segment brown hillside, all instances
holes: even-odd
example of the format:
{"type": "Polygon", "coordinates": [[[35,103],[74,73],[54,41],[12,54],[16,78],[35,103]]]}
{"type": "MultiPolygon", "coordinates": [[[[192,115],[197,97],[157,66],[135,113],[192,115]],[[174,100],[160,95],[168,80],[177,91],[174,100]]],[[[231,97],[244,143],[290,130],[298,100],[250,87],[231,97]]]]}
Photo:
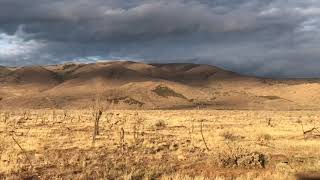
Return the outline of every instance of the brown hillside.
{"type": "Polygon", "coordinates": [[[43,67],[37,66],[33,67],[24,67],[18,68],[12,71],[8,74],[6,76],[7,83],[18,84],[56,84],[60,82],[61,82],[61,78],[55,73],[43,67]]]}
{"type": "Polygon", "coordinates": [[[113,104],[113,108],[130,109],[164,109],[199,108],[228,109],[317,109],[320,105],[320,85],[317,79],[308,80],[304,79],[276,80],[244,76],[209,65],[189,64],[147,64],[138,62],[122,61],[103,62],[88,64],[69,64],[13,68],[0,67],[0,99],[0,106],[4,108],[87,108],[98,95],[104,104],[113,104]]]}

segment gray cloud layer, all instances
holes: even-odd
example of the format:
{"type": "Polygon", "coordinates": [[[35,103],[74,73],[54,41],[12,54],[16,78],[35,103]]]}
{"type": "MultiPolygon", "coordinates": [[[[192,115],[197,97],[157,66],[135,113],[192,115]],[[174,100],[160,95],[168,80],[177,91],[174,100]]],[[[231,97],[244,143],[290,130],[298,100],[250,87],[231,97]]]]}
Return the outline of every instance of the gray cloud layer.
{"type": "Polygon", "coordinates": [[[33,0],[32,2],[23,0],[0,0],[0,64],[7,65],[50,64],[73,60],[84,61],[119,58],[126,59],[137,59],[156,62],[186,62],[207,63],[217,65],[243,73],[265,76],[288,77],[320,77],[319,45],[320,41],[320,2],[316,0],[227,0],[153,0],[134,0],[130,1],[122,0],[33,0]]]}

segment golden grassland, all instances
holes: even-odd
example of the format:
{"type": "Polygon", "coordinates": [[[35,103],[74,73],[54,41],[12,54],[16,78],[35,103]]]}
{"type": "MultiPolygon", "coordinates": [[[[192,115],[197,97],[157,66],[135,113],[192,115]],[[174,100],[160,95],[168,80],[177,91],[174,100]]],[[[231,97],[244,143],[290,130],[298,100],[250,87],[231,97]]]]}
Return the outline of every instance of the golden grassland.
{"type": "Polygon", "coordinates": [[[156,110],[144,111],[110,110],[102,112],[99,124],[99,132],[93,140],[95,115],[91,111],[53,110],[23,110],[19,111],[0,111],[0,179],[169,179],[295,179],[300,175],[316,176],[320,169],[320,133],[316,127],[320,127],[320,111],[259,111],[193,110],[156,110]]]}

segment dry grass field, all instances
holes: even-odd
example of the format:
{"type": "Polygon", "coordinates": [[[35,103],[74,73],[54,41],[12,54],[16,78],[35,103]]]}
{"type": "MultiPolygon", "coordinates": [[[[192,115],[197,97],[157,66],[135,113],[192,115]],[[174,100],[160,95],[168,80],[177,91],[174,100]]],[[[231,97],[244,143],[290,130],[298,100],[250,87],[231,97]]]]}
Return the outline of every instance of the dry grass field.
{"type": "Polygon", "coordinates": [[[0,111],[0,179],[175,179],[295,179],[299,176],[317,176],[317,172],[320,172],[320,133],[316,127],[320,127],[320,111],[259,111],[193,110],[146,110],[142,111],[116,110],[105,111],[100,114],[89,110],[85,111],[59,110],[22,110],[20,111],[0,111]],[[95,128],[96,119],[100,120],[98,124],[99,129],[95,128]],[[100,131],[95,135],[95,130],[100,131]]]}

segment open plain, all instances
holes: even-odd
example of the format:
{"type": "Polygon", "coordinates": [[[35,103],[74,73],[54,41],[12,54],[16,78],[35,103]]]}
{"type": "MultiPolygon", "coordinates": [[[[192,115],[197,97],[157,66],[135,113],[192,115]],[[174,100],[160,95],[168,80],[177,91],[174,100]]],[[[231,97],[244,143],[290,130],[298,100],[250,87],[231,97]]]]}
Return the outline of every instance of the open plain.
{"type": "Polygon", "coordinates": [[[114,110],[110,107],[100,114],[99,125],[99,133],[94,137],[95,127],[96,109],[80,110],[35,110],[1,111],[0,116],[0,134],[1,140],[0,155],[0,179],[295,179],[302,176],[317,176],[320,169],[320,134],[317,128],[319,125],[320,111],[284,111],[216,110],[114,110]]]}

